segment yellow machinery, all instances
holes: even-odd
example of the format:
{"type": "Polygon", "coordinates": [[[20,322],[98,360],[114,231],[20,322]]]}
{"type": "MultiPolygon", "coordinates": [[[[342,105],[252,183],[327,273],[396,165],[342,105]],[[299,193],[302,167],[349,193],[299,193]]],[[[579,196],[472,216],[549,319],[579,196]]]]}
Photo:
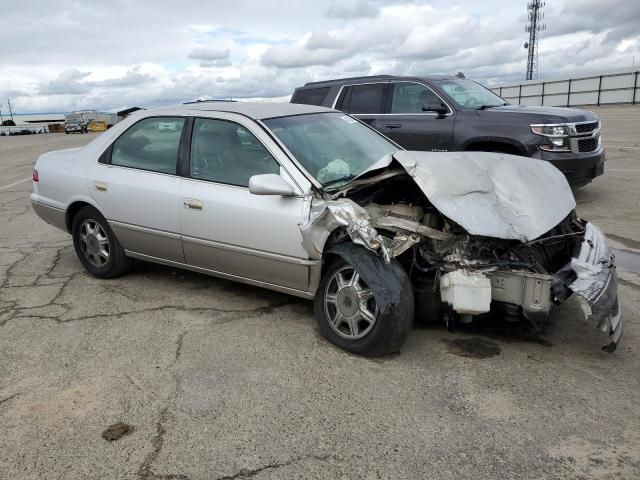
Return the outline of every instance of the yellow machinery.
{"type": "Polygon", "coordinates": [[[104,121],[98,121],[94,120],[89,123],[87,127],[88,131],[97,132],[102,132],[107,130],[107,123],[104,121]]]}

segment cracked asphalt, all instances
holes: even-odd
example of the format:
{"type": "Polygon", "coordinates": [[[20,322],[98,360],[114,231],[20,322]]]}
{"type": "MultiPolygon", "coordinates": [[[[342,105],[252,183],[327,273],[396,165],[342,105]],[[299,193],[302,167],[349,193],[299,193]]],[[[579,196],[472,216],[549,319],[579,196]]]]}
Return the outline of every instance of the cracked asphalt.
{"type": "MultiPolygon", "coordinates": [[[[527,478],[640,479],[640,366],[639,349],[640,276],[631,260],[620,266],[620,292],[625,324],[623,343],[614,355],[599,351],[605,340],[582,316],[576,301],[560,306],[541,338],[521,328],[470,329],[452,334],[439,324],[417,323],[400,354],[379,359],[359,358],[334,348],[318,335],[310,302],[272,292],[167,267],[138,263],[132,273],[115,280],[97,280],[85,273],[74,253],[70,237],[39,220],[27,204],[32,182],[26,180],[40,152],[85,144],[93,135],[46,135],[0,138],[0,479],[288,479],[292,478],[449,479],[527,478]],[[119,421],[133,428],[114,442],[103,439],[102,432],[119,421]]],[[[608,159],[605,175],[577,193],[578,213],[600,225],[625,259],[637,259],[640,251],[640,107],[597,109],[603,120],[608,159]]]]}

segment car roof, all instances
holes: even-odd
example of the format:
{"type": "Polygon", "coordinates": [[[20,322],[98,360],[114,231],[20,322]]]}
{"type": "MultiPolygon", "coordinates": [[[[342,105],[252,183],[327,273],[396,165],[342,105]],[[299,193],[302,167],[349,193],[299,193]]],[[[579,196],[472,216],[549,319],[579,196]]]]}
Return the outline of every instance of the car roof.
{"type": "Polygon", "coordinates": [[[177,115],[195,111],[204,112],[221,112],[236,113],[256,120],[260,120],[277,117],[316,113],[320,113],[337,112],[337,111],[329,108],[311,105],[295,104],[280,102],[245,102],[203,101],[201,102],[191,103],[169,107],[164,107],[145,111],[145,116],[149,116],[157,113],[177,115]]]}
{"type": "Polygon", "coordinates": [[[350,84],[358,84],[363,83],[392,81],[403,80],[421,80],[432,81],[445,80],[460,79],[460,77],[451,75],[428,75],[406,76],[381,75],[371,76],[351,77],[322,81],[308,82],[302,87],[298,87],[303,89],[306,88],[329,87],[337,85],[350,84]]]}

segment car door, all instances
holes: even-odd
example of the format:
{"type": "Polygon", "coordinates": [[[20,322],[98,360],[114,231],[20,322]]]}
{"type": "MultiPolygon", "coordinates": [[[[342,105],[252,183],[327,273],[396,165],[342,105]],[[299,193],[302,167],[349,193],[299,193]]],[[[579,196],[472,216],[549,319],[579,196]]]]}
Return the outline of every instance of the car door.
{"type": "Polygon", "coordinates": [[[302,237],[299,226],[303,216],[304,202],[303,196],[289,197],[274,195],[254,195],[248,190],[249,178],[254,175],[272,173],[279,174],[295,187],[293,179],[276,159],[274,144],[268,149],[262,141],[271,141],[250,120],[234,121],[227,118],[195,118],[190,149],[188,175],[179,182],[183,205],[180,211],[183,245],[186,261],[190,265],[237,278],[255,281],[286,288],[307,291],[309,281],[309,267],[312,263],[302,245],[302,237]]]}
{"type": "Polygon", "coordinates": [[[448,151],[452,148],[455,113],[433,90],[426,86],[415,82],[402,81],[390,83],[388,99],[388,112],[380,128],[381,132],[408,150],[435,151],[448,151]],[[441,114],[421,110],[425,103],[445,104],[449,113],[441,114]]]}
{"type": "Polygon", "coordinates": [[[176,262],[184,262],[179,224],[179,213],[182,203],[179,191],[178,177],[176,173],[179,147],[185,119],[178,117],[150,117],[138,121],[115,140],[92,169],[89,176],[89,190],[123,246],[130,253],[155,257],[176,262]]]}

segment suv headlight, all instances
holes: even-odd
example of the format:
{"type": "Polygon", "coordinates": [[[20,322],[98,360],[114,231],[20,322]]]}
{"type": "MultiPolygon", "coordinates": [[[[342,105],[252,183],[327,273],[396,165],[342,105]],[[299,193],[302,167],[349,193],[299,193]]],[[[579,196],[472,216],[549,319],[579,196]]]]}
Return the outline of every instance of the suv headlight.
{"type": "Polygon", "coordinates": [[[563,124],[539,124],[537,125],[530,125],[531,130],[534,134],[546,137],[547,144],[538,145],[540,149],[545,151],[566,152],[570,151],[569,138],[569,129],[567,125],[563,124]]]}

